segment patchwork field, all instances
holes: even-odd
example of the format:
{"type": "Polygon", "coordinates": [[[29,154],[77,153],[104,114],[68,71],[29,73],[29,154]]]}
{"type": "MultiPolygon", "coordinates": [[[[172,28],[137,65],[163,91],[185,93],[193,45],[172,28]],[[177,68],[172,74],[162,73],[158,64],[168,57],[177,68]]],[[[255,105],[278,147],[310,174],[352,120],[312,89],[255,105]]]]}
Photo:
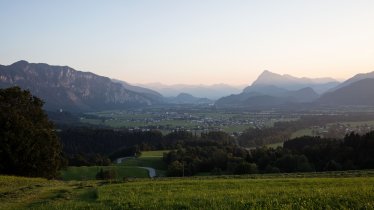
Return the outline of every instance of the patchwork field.
{"type": "Polygon", "coordinates": [[[346,133],[349,133],[353,131],[356,132],[363,134],[372,131],[374,128],[374,121],[370,120],[372,121],[355,121],[347,122],[329,123],[325,125],[314,126],[312,127],[298,130],[293,133],[292,132],[291,138],[295,138],[305,136],[323,136],[327,135],[328,137],[339,138],[343,138],[346,133]]]}
{"type": "Polygon", "coordinates": [[[240,176],[204,177],[181,178],[137,179],[126,182],[80,181],[72,181],[68,182],[6,176],[0,176],[0,209],[374,209],[374,171],[358,171],[354,172],[314,173],[240,176]]]}
{"type": "Polygon", "coordinates": [[[144,129],[157,129],[166,134],[178,129],[192,130],[195,133],[199,134],[208,130],[221,130],[230,133],[239,133],[244,131],[249,128],[262,127],[272,127],[277,122],[283,122],[294,121],[300,118],[293,116],[285,117],[280,114],[271,114],[243,112],[239,113],[213,110],[209,109],[201,110],[197,110],[193,106],[185,105],[183,111],[166,108],[151,108],[143,111],[137,110],[128,111],[114,110],[88,113],[84,116],[80,118],[80,122],[89,124],[107,126],[115,128],[144,129]]]}

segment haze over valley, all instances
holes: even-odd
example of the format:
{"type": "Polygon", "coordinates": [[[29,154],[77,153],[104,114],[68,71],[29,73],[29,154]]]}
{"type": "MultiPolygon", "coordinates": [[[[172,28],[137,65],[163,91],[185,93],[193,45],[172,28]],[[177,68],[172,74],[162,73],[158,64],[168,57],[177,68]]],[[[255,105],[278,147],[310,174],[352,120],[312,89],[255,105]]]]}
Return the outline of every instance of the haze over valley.
{"type": "Polygon", "coordinates": [[[266,70],[250,85],[241,89],[237,87],[222,84],[209,86],[179,85],[169,86],[159,85],[132,85],[128,82],[97,75],[87,71],[79,71],[67,66],[55,66],[41,63],[37,64],[24,61],[18,61],[8,66],[0,65],[0,87],[6,88],[16,85],[29,90],[46,102],[45,108],[49,110],[86,111],[99,111],[141,106],[145,107],[175,104],[205,105],[214,106],[218,108],[267,109],[277,108],[286,109],[290,107],[294,107],[343,106],[355,105],[369,106],[374,105],[371,88],[373,85],[374,73],[360,73],[342,82],[336,80],[332,78],[318,78],[314,79],[304,77],[300,78],[289,75],[282,75],[266,70]]]}
{"type": "Polygon", "coordinates": [[[53,1],[41,0],[0,0],[0,169],[0,209],[33,209],[40,210],[81,209],[156,209],[164,210],[205,209],[374,209],[374,0],[291,1],[194,0],[184,1],[162,0],[108,0],[53,1]]]}

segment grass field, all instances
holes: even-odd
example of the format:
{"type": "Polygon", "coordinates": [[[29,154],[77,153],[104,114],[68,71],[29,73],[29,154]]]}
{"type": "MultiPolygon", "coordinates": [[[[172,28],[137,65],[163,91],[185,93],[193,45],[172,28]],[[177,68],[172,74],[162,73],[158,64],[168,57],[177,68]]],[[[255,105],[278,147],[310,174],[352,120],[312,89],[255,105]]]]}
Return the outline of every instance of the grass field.
{"type": "MultiPolygon", "coordinates": [[[[363,126],[370,126],[370,127],[374,126],[374,121],[352,121],[350,122],[329,123],[325,125],[328,127],[339,124],[342,125],[344,125],[351,128],[351,129],[355,129],[356,127],[363,126]]],[[[313,129],[311,128],[304,128],[306,129],[301,129],[293,133],[292,132],[291,138],[295,138],[305,136],[312,136],[316,134],[313,134],[313,129]]]]}
{"type": "Polygon", "coordinates": [[[143,151],[140,157],[133,159],[125,160],[123,164],[120,164],[124,166],[141,167],[150,167],[156,169],[156,172],[157,176],[164,176],[166,171],[167,167],[166,163],[162,161],[163,154],[164,152],[168,152],[168,150],[161,150],[157,151],[143,151]]]}
{"type": "Polygon", "coordinates": [[[279,174],[244,176],[175,178],[149,179],[138,179],[120,183],[112,183],[96,181],[73,181],[67,182],[5,176],[0,176],[0,209],[374,209],[374,171],[369,171],[363,172],[348,172],[293,174],[279,174]]]}
{"type": "Polygon", "coordinates": [[[313,136],[312,129],[310,128],[306,128],[308,129],[302,129],[297,131],[293,133],[292,132],[291,139],[304,136],[313,136]]]}
{"type": "MultiPolygon", "coordinates": [[[[339,122],[339,124],[343,124],[348,126],[348,125],[353,127],[358,126],[368,125],[369,126],[374,126],[374,121],[354,121],[350,122],[339,122]]],[[[337,123],[330,123],[326,125],[332,125],[337,123]]]]}
{"type": "Polygon", "coordinates": [[[110,166],[89,166],[73,167],[69,167],[65,170],[61,171],[61,176],[63,180],[67,181],[78,180],[76,181],[87,180],[95,180],[97,174],[101,168],[104,170],[113,169],[117,172],[118,176],[118,180],[122,180],[124,176],[125,177],[147,178],[149,176],[147,170],[139,167],[148,167],[155,168],[157,176],[164,176],[167,168],[167,165],[162,161],[163,153],[169,150],[161,150],[157,151],[144,151],[141,156],[135,159],[130,159],[126,160],[121,164],[114,164],[110,166]]]}
{"type": "Polygon", "coordinates": [[[164,114],[169,110],[161,109],[157,109],[153,110],[144,111],[144,113],[136,111],[132,112],[117,110],[99,112],[87,113],[88,115],[80,119],[81,122],[90,124],[107,126],[115,128],[126,128],[139,129],[157,128],[164,134],[169,133],[177,128],[182,129],[190,130],[197,133],[205,132],[207,130],[221,130],[230,133],[237,133],[242,132],[251,127],[261,126],[272,127],[275,122],[292,121],[299,119],[294,117],[284,118],[270,118],[266,117],[264,118],[251,113],[231,113],[219,111],[208,111],[196,112],[196,110],[191,110],[183,113],[193,117],[193,121],[189,118],[183,118],[186,116],[181,113],[174,113],[165,118],[164,114]],[[213,123],[209,121],[214,121],[215,123],[213,123]]]}
{"type": "Polygon", "coordinates": [[[168,152],[168,150],[161,150],[157,151],[143,151],[140,157],[133,159],[129,159],[124,161],[121,165],[124,166],[130,166],[147,167],[151,167],[160,170],[166,170],[166,164],[164,163],[162,159],[163,155],[164,152],[168,152]]]}
{"type": "Polygon", "coordinates": [[[171,150],[156,150],[154,151],[142,151],[142,153],[140,157],[141,158],[147,158],[151,157],[156,158],[162,158],[164,153],[166,153],[170,151],[171,150]]]}
{"type": "Polygon", "coordinates": [[[283,142],[278,142],[280,143],[275,143],[266,145],[267,147],[277,149],[275,148],[282,147],[283,147],[283,142]]]}

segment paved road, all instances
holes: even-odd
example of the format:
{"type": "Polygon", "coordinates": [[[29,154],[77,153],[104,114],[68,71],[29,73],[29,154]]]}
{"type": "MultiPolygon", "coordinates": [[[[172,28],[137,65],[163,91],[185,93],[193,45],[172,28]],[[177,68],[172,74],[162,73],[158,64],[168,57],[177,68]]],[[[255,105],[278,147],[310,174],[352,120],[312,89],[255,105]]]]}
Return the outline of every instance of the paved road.
{"type": "Polygon", "coordinates": [[[135,159],[135,157],[120,157],[122,158],[117,158],[115,162],[118,164],[122,163],[123,162],[128,159],[135,159]]]}
{"type": "MultiPolygon", "coordinates": [[[[149,176],[151,178],[155,177],[156,175],[156,170],[154,168],[148,167],[139,167],[137,168],[142,168],[148,170],[149,176]]],[[[116,159],[115,163],[116,162],[118,164],[122,163],[126,160],[131,159],[135,159],[135,157],[123,157],[116,159]]]]}
{"type": "Polygon", "coordinates": [[[138,167],[141,168],[148,170],[149,174],[149,177],[152,178],[156,176],[156,170],[154,168],[148,167],[138,167]]]}

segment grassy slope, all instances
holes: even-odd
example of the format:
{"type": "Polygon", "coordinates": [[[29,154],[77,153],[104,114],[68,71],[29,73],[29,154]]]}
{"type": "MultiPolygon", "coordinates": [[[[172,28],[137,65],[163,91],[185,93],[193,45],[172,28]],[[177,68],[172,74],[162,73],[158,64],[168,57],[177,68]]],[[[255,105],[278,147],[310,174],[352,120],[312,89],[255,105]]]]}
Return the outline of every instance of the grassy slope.
{"type": "Polygon", "coordinates": [[[368,209],[374,209],[374,171],[367,172],[342,172],[317,174],[313,173],[305,174],[294,174],[264,175],[229,177],[221,177],[158,179],[152,180],[148,179],[134,180],[124,183],[113,184],[94,181],[73,182],[49,181],[42,179],[21,178],[17,177],[0,176],[0,209],[20,209],[24,208],[47,209],[246,209],[250,208],[261,209],[368,209]]]}

